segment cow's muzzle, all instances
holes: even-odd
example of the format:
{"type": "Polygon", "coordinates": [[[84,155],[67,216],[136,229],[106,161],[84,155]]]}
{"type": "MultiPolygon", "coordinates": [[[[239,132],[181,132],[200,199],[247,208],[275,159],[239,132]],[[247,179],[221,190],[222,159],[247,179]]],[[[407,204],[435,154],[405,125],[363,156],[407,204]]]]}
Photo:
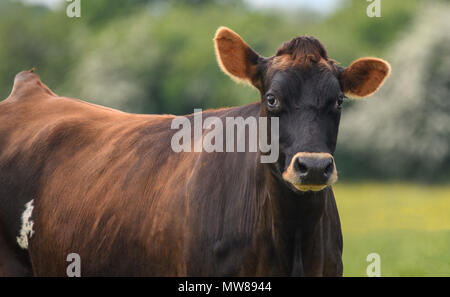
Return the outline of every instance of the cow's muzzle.
{"type": "Polygon", "coordinates": [[[294,155],[288,168],[282,174],[284,180],[290,183],[299,190],[304,191],[318,191],[322,190],[328,186],[334,184],[337,180],[337,172],[333,156],[328,153],[316,153],[300,152],[294,155]]]}

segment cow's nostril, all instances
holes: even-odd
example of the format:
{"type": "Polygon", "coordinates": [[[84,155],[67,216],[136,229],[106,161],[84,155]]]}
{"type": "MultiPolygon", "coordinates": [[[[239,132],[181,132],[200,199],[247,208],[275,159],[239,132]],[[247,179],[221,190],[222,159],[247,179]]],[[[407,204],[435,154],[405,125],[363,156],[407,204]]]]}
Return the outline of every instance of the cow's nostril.
{"type": "Polygon", "coordinates": [[[332,161],[330,161],[330,162],[325,169],[324,173],[325,177],[327,177],[331,176],[334,170],[334,165],[332,161]]]}
{"type": "Polygon", "coordinates": [[[300,173],[307,173],[308,169],[306,166],[307,165],[301,164],[299,164],[299,169],[300,173]]]}
{"type": "Polygon", "coordinates": [[[295,162],[296,170],[302,175],[303,175],[307,174],[308,170],[308,169],[307,165],[300,160],[300,159],[301,158],[297,159],[296,164],[295,162]]]}

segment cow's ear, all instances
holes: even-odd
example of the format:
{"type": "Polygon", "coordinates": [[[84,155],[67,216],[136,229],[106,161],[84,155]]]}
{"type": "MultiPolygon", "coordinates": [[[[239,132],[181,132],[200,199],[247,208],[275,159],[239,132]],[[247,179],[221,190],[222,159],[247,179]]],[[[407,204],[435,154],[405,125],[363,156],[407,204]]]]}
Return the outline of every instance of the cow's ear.
{"type": "Polygon", "coordinates": [[[362,58],[355,61],[347,68],[342,72],[340,80],[341,88],[345,95],[351,98],[361,98],[369,96],[375,93],[382,85],[390,73],[390,65],[384,60],[376,58],[362,58]]]}
{"type": "Polygon", "coordinates": [[[225,27],[220,27],[217,31],[214,40],[217,59],[219,65],[222,70],[233,79],[240,82],[244,81],[249,83],[257,88],[260,88],[260,77],[258,64],[264,59],[247,45],[245,41],[236,33],[230,29],[225,27]]]}

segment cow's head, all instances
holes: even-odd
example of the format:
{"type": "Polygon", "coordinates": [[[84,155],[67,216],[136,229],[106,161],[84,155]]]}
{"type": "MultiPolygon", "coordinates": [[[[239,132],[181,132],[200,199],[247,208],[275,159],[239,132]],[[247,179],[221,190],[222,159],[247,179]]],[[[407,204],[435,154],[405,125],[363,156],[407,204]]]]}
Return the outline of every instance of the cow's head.
{"type": "Polygon", "coordinates": [[[221,26],[216,33],[215,44],[218,61],[223,71],[235,80],[247,82],[258,89],[261,95],[261,116],[279,117],[279,140],[280,156],[276,165],[282,178],[297,189],[303,191],[319,191],[337,181],[337,171],[333,156],[335,150],[343,101],[345,97],[360,98],[370,96],[378,90],[389,74],[391,68],[387,62],[376,58],[362,58],[355,61],[347,68],[338,66],[334,60],[328,58],[326,50],[318,40],[312,37],[298,37],[282,45],[272,57],[266,58],[262,57],[247,45],[238,34],[227,28],[221,26]]]}

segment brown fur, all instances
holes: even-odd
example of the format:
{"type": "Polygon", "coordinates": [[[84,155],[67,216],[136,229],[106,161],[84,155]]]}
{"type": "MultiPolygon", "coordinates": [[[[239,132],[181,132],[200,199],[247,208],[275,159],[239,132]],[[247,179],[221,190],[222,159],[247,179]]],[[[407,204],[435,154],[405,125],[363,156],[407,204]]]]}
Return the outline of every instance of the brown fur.
{"type": "MultiPolygon", "coordinates": [[[[276,187],[260,164],[259,153],[174,153],[170,147],[171,136],[177,131],[169,129],[173,115],[138,115],[125,113],[78,100],[55,95],[32,72],[22,72],[17,77],[11,96],[0,103],[0,222],[0,275],[65,276],[67,264],[66,258],[69,253],[78,253],[81,257],[81,276],[120,275],[175,276],[250,275],[342,275],[342,241],[336,205],[331,189],[325,189],[320,196],[310,192],[300,199],[287,199],[292,193],[276,187]],[[15,241],[20,229],[20,219],[25,204],[32,199],[35,206],[32,217],[35,233],[29,241],[29,250],[21,250],[15,241]]],[[[259,116],[260,103],[240,107],[206,111],[202,117],[217,116],[223,119],[227,116],[259,116]]]]}

